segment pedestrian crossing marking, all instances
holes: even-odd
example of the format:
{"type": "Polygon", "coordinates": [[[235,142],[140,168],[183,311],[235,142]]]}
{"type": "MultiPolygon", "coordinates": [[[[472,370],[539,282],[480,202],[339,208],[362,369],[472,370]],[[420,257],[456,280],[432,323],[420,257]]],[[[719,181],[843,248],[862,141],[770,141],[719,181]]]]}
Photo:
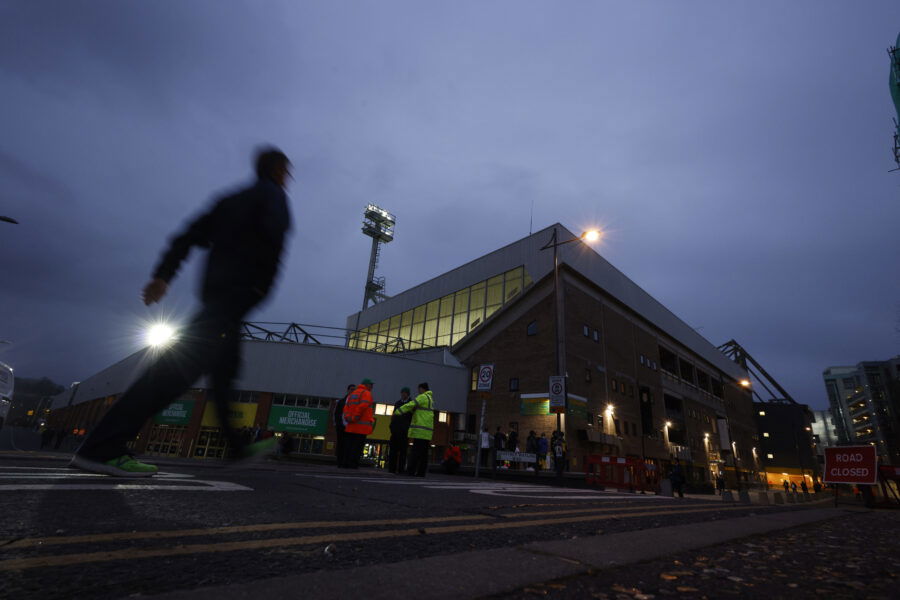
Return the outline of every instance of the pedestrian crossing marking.
{"type": "Polygon", "coordinates": [[[152,477],[144,478],[119,478],[101,474],[88,473],[70,468],[24,467],[1,466],[0,471],[0,492],[21,491],[104,491],[108,490],[123,491],[195,491],[218,492],[252,491],[252,488],[232,482],[213,480],[196,479],[194,475],[169,472],[160,472],[152,477]]]}

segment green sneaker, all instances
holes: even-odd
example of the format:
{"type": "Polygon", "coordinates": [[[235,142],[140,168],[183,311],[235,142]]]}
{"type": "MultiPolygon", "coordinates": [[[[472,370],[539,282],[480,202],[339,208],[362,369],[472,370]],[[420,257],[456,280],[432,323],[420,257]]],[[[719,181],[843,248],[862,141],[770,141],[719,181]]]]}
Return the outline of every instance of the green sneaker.
{"type": "Polygon", "coordinates": [[[96,473],[105,474],[118,477],[149,477],[154,475],[159,471],[157,466],[143,463],[129,455],[124,455],[119,457],[105,462],[92,459],[82,456],[76,454],[70,463],[70,466],[86,471],[96,473]]]}

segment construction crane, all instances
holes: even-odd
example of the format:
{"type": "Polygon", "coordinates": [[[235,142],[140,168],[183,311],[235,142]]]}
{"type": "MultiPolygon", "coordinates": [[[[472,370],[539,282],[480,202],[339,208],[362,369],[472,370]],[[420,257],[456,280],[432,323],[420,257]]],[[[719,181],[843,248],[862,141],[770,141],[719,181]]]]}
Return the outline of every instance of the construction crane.
{"type": "MultiPolygon", "coordinates": [[[[790,395],[742,346],[733,339],[718,347],[719,350],[749,372],[766,390],[771,396],[770,401],[780,400],[794,404],[798,404],[790,395]],[[776,396],[766,384],[766,381],[782,395],[780,397],[776,396]]],[[[768,400],[763,400],[754,389],[753,393],[762,403],[768,400]]]]}

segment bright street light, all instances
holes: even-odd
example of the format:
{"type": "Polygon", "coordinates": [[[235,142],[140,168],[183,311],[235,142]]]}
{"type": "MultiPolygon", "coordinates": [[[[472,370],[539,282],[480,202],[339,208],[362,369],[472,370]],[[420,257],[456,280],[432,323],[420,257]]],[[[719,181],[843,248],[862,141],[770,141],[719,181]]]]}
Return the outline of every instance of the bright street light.
{"type": "Polygon", "coordinates": [[[751,385],[751,383],[749,379],[742,379],[741,381],[740,379],[740,384],[742,387],[749,388],[751,385]]]}
{"type": "Polygon", "coordinates": [[[156,323],[148,328],[146,335],[146,340],[149,345],[155,347],[161,347],[169,344],[174,339],[176,331],[170,325],[163,323],[156,323]]]}
{"type": "Polygon", "coordinates": [[[600,239],[601,235],[600,231],[595,229],[586,231],[582,235],[582,239],[588,242],[594,242],[600,239]]]}

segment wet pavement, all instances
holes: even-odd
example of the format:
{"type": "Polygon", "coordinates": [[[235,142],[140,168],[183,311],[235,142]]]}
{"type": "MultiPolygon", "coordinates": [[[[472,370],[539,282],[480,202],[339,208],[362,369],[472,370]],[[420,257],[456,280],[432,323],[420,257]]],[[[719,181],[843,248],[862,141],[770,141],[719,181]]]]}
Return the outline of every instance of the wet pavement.
{"type": "Polygon", "coordinates": [[[546,598],[560,599],[643,600],[654,598],[832,598],[856,598],[889,599],[900,598],[900,511],[865,511],[861,510],[836,519],[768,534],[753,536],[736,541],[646,562],[610,568],[521,588],[512,593],[490,596],[495,599],[546,598]]]}

